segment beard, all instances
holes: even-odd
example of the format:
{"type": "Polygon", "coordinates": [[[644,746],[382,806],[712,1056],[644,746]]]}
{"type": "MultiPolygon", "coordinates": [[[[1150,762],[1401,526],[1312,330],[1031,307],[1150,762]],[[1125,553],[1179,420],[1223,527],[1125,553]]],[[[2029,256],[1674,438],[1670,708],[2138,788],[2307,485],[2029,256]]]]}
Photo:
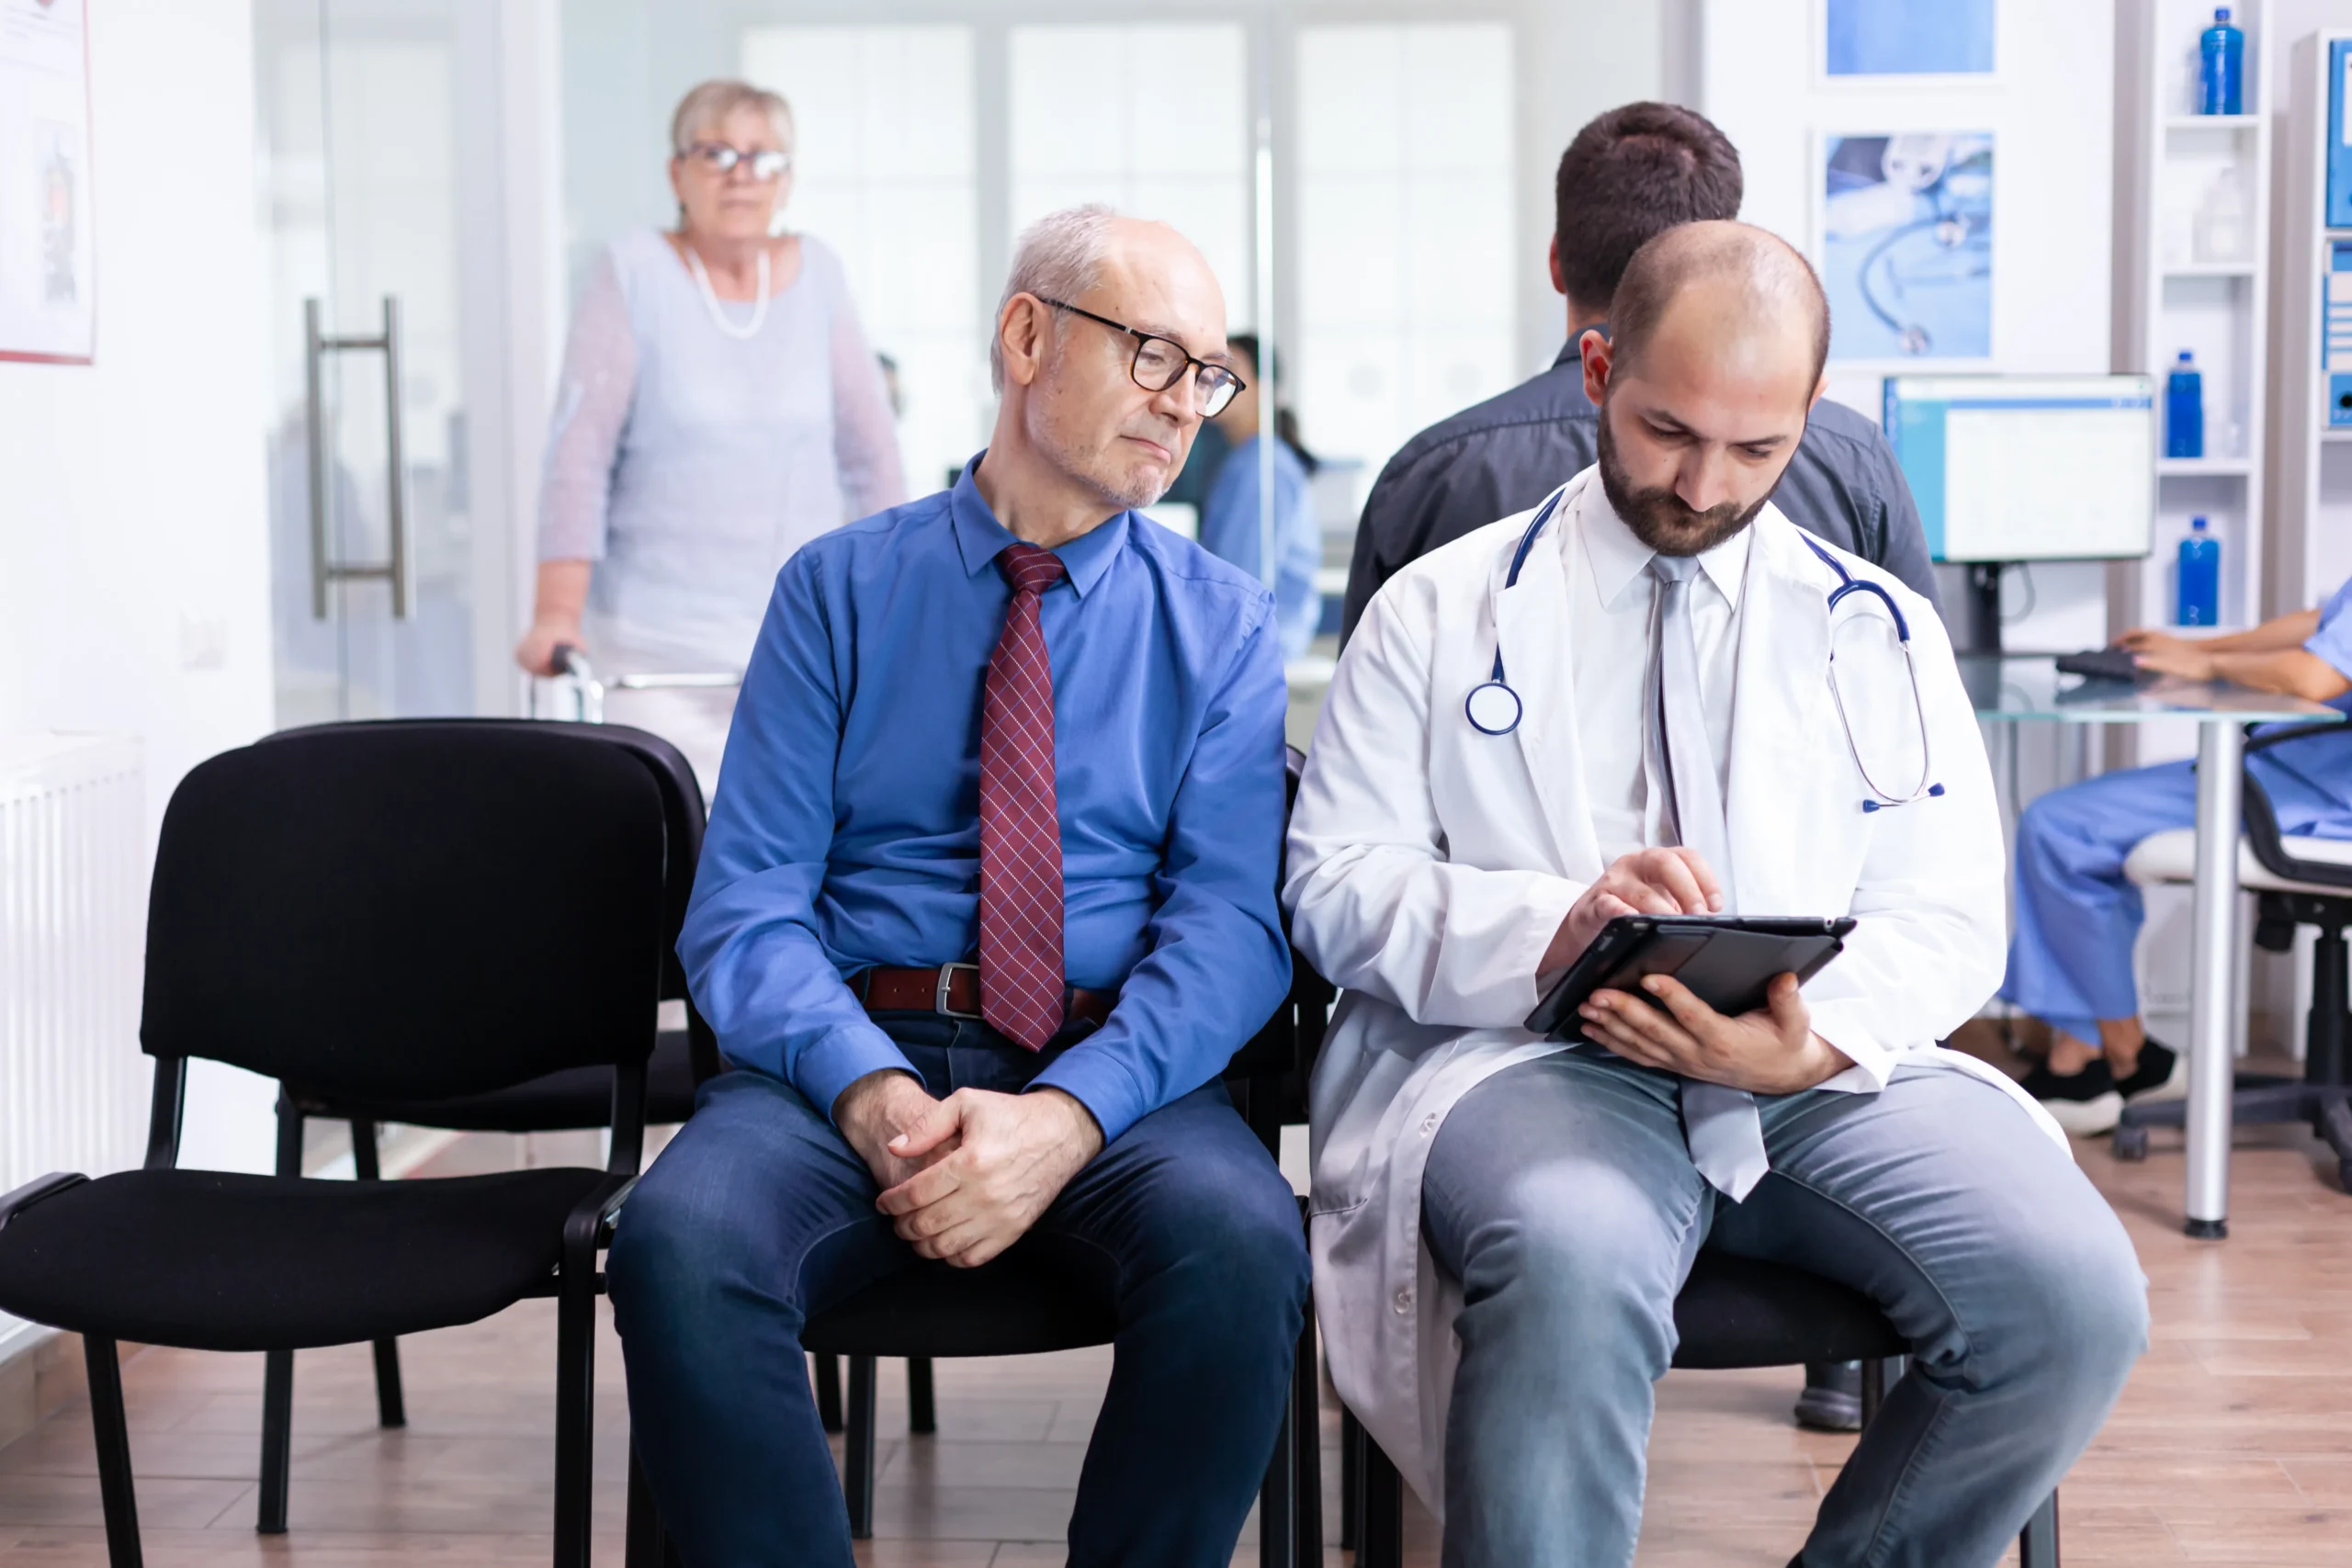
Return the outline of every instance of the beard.
{"type": "Polygon", "coordinates": [[[1603,491],[1613,510],[1641,543],[1657,554],[1672,557],[1697,556],[1729,539],[1749,525],[1770,499],[1770,491],[1751,502],[1727,502],[1702,512],[1690,508],[1669,486],[1636,491],[1616,447],[1605,402],[1599,423],[1598,462],[1603,491]]]}

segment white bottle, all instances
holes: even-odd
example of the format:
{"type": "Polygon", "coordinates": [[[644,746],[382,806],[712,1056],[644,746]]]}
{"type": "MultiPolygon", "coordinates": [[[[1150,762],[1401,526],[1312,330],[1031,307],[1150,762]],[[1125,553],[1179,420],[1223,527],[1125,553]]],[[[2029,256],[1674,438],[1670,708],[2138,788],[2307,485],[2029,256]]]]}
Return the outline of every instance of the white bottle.
{"type": "Polygon", "coordinates": [[[2223,171],[2213,182],[2197,213],[2193,230],[2193,258],[2200,264],[2231,264],[2247,261],[2252,255],[2252,213],[2243,179],[2233,167],[2223,171]]]}

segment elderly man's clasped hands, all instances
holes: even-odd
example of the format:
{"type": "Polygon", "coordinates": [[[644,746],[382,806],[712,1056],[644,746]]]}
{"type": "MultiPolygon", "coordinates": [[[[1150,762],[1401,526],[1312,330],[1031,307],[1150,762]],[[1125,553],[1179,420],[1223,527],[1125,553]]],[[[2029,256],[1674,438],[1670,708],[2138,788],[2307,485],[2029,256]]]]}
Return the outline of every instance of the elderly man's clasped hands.
{"type": "Polygon", "coordinates": [[[895,1232],[922,1257],[967,1268],[989,1262],[1021,1237],[1068,1183],[1103,1146],[1102,1130],[1082,1105],[1068,1093],[1051,1088],[1017,1095],[963,1088],[938,1100],[905,1073],[876,1073],[846,1091],[835,1116],[843,1134],[883,1188],[876,1207],[893,1219],[895,1232]]]}

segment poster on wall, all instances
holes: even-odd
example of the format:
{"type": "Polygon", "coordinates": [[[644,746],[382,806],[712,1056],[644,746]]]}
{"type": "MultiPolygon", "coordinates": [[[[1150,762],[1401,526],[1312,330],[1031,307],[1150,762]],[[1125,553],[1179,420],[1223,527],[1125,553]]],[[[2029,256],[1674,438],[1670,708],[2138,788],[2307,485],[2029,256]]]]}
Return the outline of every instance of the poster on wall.
{"type": "Polygon", "coordinates": [[[1984,76],[1994,73],[1996,0],[1818,0],[1824,74],[1830,78],[1885,76],[1984,76]]]}
{"type": "Polygon", "coordinates": [[[1892,366],[1989,357],[1992,352],[1994,138],[1988,131],[1830,134],[1821,139],[1818,225],[1815,250],[1832,311],[1832,360],[1892,366]]]}
{"type": "Polygon", "coordinates": [[[86,0],[0,0],[0,359],[88,364],[94,350],[95,315],[86,19],[86,0]]]}

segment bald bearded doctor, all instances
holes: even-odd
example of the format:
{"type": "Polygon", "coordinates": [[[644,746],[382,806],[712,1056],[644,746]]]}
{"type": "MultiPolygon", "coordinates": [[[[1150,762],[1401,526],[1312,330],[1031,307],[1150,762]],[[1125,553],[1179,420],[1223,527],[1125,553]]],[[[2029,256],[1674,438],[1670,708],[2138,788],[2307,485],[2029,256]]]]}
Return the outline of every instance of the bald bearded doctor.
{"type": "Polygon", "coordinates": [[[1883,1305],[1917,1356],[1830,1490],[1799,1561],[1810,1567],[1991,1564],[2098,1428],[2146,1339],[2144,1281],[2123,1230],[2043,1113],[1996,1072],[1934,1045],[1992,995],[2004,973],[2004,849],[1982,742],[1935,611],[1877,568],[1805,537],[1768,502],[1821,389],[1827,309],[1811,268],[1778,239],[1736,223],[1672,229],[1637,254],[1612,306],[1613,341],[1582,339],[1587,390],[1602,408],[1598,466],[1567,480],[1549,513],[1509,517],[1415,562],[1383,588],[1347,649],[1319,726],[1293,823],[1286,896],[1297,946],[1344,992],[1312,1085],[1316,1292],[1337,1388],[1443,1523],[1445,1564],[1624,1565],[1634,1552],[1656,1382],[1673,1355],[1672,1301],[1702,1247],[1782,1262],[1847,1282],[1883,1305]],[[1611,917],[1635,912],[1855,916],[1844,953],[1803,987],[1782,976],[1765,1010],[1724,1018],[1668,979],[1647,998],[1597,992],[1573,1045],[1523,1029],[1543,991],[1611,917]]]}

